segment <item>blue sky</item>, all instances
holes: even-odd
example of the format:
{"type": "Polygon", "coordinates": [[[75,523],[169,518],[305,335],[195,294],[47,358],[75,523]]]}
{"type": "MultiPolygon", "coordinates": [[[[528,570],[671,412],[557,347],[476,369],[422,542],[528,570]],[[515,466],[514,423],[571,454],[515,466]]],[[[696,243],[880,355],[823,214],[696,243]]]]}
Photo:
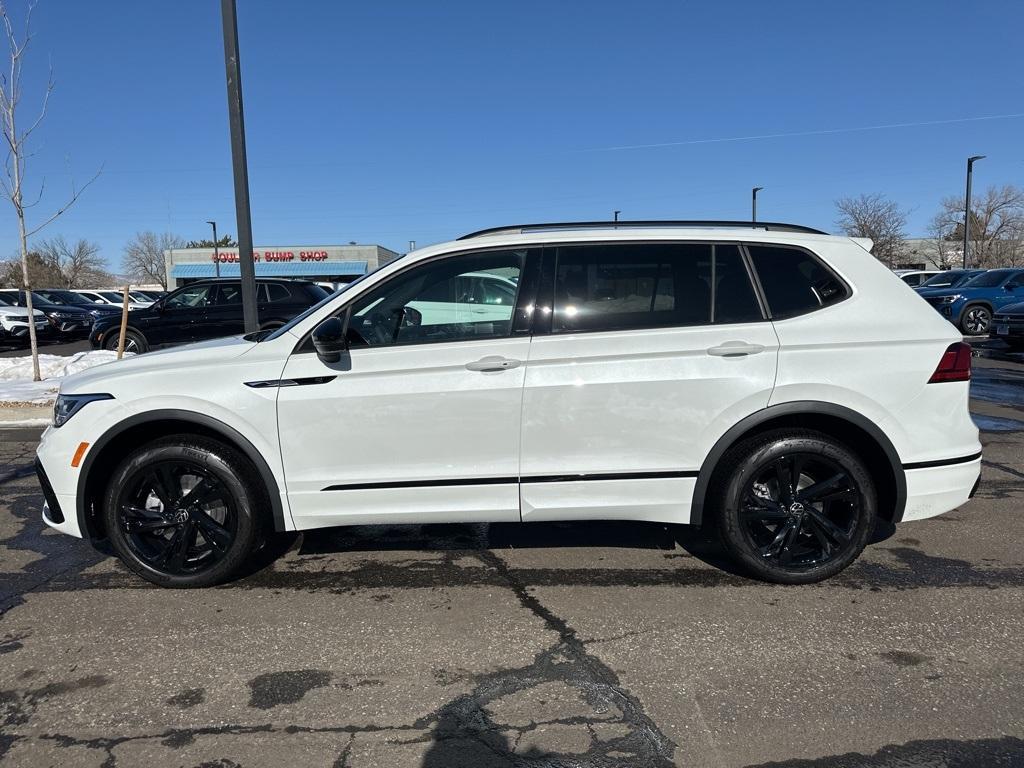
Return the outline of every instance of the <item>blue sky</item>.
{"type": "MultiPolygon", "coordinates": [[[[617,208],[624,218],[747,218],[751,186],[760,186],[759,217],[834,229],[835,198],[880,191],[910,210],[910,234],[923,234],[942,196],[962,194],[964,158],[975,153],[989,156],[975,167],[976,189],[992,184],[1024,184],[1024,47],[1024,3],[987,1],[709,2],[357,2],[238,0],[254,237],[257,245],[377,242],[400,251],[487,226],[534,221],[608,217],[617,208]],[[844,130],[910,123],[933,124],[868,130],[844,130]]],[[[73,209],[43,233],[94,240],[115,269],[125,242],[138,230],[171,231],[188,238],[204,237],[213,218],[222,232],[235,233],[219,3],[211,0],[165,2],[40,0],[24,101],[27,114],[51,60],[58,80],[46,122],[37,133],[28,178],[35,183],[46,176],[46,192],[37,217],[61,203],[73,178],[80,184],[102,165],[104,172],[73,209]]],[[[0,258],[16,251],[16,224],[9,207],[0,210],[0,258]]]]}

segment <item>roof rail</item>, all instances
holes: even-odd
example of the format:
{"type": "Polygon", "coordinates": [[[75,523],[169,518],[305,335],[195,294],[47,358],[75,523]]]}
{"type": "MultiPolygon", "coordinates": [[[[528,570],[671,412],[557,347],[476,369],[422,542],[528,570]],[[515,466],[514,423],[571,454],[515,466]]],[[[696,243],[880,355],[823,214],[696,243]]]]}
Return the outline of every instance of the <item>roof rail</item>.
{"type": "Polygon", "coordinates": [[[640,220],[638,221],[591,221],[527,224],[497,227],[480,230],[461,236],[457,240],[465,240],[488,235],[505,234],[518,234],[534,231],[610,228],[615,229],[671,227],[762,229],[768,231],[795,232],[799,233],[829,235],[827,232],[800,225],[772,222],[720,220],[640,220]]]}

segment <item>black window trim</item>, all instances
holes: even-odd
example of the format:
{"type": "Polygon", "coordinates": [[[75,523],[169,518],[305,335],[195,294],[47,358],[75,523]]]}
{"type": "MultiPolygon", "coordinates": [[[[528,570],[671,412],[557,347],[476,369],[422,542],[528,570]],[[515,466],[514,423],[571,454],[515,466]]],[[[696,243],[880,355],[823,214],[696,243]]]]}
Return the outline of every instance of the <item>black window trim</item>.
{"type": "MultiPolygon", "coordinates": [[[[407,273],[412,270],[437,261],[485,253],[525,251],[524,263],[517,285],[517,297],[509,334],[505,336],[454,340],[456,341],[427,342],[417,341],[387,345],[388,349],[396,347],[429,346],[441,343],[472,343],[491,342],[532,336],[535,332],[536,304],[536,286],[527,280],[532,276],[535,280],[539,269],[543,244],[532,244],[492,246],[445,252],[404,266],[350,298],[342,305],[323,318],[320,322],[335,317],[342,319],[346,332],[351,316],[351,307],[366,293],[407,273]],[[535,310],[527,314],[529,319],[520,321],[520,313],[532,304],[535,310]]],[[[301,337],[292,350],[291,355],[316,353],[312,346],[311,336],[318,323],[301,337]]],[[[380,349],[386,347],[364,347],[368,349],[380,349]]]]}
{"type": "MultiPolygon", "coordinates": [[[[535,321],[533,336],[551,335],[556,336],[603,333],[634,333],[640,331],[660,331],[678,329],[734,326],[771,321],[762,293],[743,243],[737,240],[645,239],[632,240],[598,240],[570,241],[544,244],[544,266],[543,283],[545,295],[539,296],[537,306],[541,311],[539,322],[535,321]],[[739,323],[708,322],[665,325],[648,325],[632,328],[586,329],[554,332],[552,328],[554,312],[554,296],[556,253],[558,248],[568,246],[646,245],[646,244],[687,245],[709,245],[715,256],[714,246],[737,246],[755,295],[761,316],[760,320],[751,320],[739,323]]],[[[714,291],[712,291],[712,314],[713,318],[714,291]]]]}
{"type": "Polygon", "coordinates": [[[739,244],[749,264],[748,269],[755,286],[755,292],[763,303],[762,310],[768,320],[779,321],[791,319],[831,308],[846,301],[852,297],[853,291],[849,284],[831,266],[815,253],[806,247],[785,243],[773,243],[761,241],[743,241],[739,244]],[[823,305],[800,312],[777,317],[773,315],[751,254],[749,250],[750,246],[781,248],[802,251],[814,261],[826,272],[833,277],[843,289],[844,293],[842,298],[827,305],[823,305]]]}

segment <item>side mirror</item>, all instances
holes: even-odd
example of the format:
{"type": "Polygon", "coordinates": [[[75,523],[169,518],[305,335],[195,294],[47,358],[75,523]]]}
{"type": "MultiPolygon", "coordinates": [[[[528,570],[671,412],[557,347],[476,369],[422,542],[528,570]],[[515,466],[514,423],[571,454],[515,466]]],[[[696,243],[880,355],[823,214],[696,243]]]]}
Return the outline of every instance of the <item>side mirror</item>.
{"type": "Polygon", "coordinates": [[[341,319],[333,317],[322,322],[312,331],[311,339],[319,359],[325,363],[338,363],[343,352],[347,351],[348,347],[344,332],[344,325],[341,319]]]}

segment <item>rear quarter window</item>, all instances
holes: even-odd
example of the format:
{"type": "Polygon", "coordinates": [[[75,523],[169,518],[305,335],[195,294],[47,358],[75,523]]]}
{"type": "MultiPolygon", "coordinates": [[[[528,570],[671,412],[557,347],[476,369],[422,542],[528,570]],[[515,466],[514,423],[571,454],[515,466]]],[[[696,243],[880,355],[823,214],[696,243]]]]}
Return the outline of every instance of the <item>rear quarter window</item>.
{"type": "Polygon", "coordinates": [[[839,302],[849,297],[849,290],[839,277],[814,255],[802,249],[784,246],[750,245],[748,249],[773,319],[783,319],[808,313],[839,302]]]}

